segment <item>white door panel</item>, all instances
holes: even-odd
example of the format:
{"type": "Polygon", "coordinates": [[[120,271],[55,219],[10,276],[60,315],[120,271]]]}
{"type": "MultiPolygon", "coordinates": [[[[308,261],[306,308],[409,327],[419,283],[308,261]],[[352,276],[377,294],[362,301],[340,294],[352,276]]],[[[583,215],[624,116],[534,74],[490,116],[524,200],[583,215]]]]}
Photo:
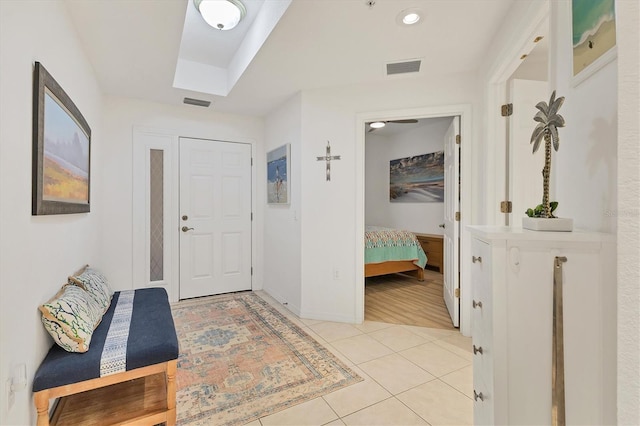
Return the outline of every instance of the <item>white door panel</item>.
{"type": "Polygon", "coordinates": [[[251,147],[247,144],[180,138],[180,299],[251,289],[251,147]]]}
{"type": "Polygon", "coordinates": [[[459,266],[458,262],[459,222],[454,218],[459,209],[459,149],[456,143],[456,137],[459,133],[459,117],[454,117],[450,126],[445,135],[444,177],[445,185],[444,218],[445,225],[443,238],[444,248],[444,300],[451,317],[454,326],[459,328],[459,300],[456,296],[456,292],[459,287],[459,266]]]}

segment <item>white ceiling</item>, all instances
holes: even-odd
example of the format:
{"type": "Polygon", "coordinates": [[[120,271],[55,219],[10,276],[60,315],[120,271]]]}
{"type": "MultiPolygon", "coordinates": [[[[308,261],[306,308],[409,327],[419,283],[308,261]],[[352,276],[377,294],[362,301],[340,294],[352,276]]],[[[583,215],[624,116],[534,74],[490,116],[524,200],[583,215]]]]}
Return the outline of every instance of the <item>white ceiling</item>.
{"type": "Polygon", "coordinates": [[[180,58],[218,67],[227,68],[233,57],[266,0],[242,0],[246,8],[246,15],[234,29],[226,31],[215,30],[206,23],[195,7],[193,1],[187,1],[185,18],[179,54],[180,58]]]}
{"type": "MultiPolygon", "coordinates": [[[[184,96],[210,100],[215,111],[263,115],[300,90],[367,83],[383,82],[391,78],[413,78],[418,85],[420,80],[446,74],[476,70],[510,6],[515,0],[377,0],[371,8],[365,0],[293,0],[284,14],[226,97],[174,88],[173,84],[179,57],[209,65],[222,66],[230,61],[242,40],[239,33],[250,30],[252,17],[235,29],[223,32],[203,27],[193,14],[191,0],[66,0],[72,19],[104,92],[111,95],[137,98],[166,103],[181,104],[184,96]],[[423,60],[420,72],[403,76],[385,76],[385,63],[416,58],[423,60]],[[399,12],[409,8],[419,8],[424,13],[421,22],[413,26],[400,26],[396,21],[399,12]]],[[[257,13],[267,5],[288,0],[246,0],[249,10],[257,13]]]]}

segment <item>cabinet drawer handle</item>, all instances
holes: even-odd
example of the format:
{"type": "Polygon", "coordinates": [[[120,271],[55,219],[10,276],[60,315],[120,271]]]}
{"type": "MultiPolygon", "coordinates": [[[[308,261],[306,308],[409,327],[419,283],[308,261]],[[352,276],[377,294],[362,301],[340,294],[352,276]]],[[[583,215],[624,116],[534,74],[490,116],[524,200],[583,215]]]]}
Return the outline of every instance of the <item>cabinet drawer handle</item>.
{"type": "Polygon", "coordinates": [[[478,401],[479,398],[482,401],[484,401],[484,397],[482,393],[483,392],[477,393],[474,389],[474,400],[477,401],[478,401]]]}
{"type": "Polygon", "coordinates": [[[477,308],[482,308],[482,302],[480,301],[476,302],[474,299],[472,302],[472,306],[474,309],[477,308]]]}
{"type": "Polygon", "coordinates": [[[482,263],[482,259],[481,256],[475,257],[477,256],[472,256],[472,262],[474,263],[479,262],[477,263],[482,263]]]}
{"type": "Polygon", "coordinates": [[[477,347],[474,344],[473,347],[473,353],[476,354],[478,353],[483,354],[483,348],[481,346],[477,347]]]}

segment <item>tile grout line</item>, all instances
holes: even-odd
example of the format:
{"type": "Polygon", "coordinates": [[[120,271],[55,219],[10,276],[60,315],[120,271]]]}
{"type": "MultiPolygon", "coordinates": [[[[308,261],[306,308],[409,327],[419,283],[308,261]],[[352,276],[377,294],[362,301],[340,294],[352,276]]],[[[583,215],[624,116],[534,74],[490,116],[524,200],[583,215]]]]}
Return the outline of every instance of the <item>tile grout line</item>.
{"type": "MultiPolygon", "coordinates": [[[[387,323],[379,323],[389,325],[370,331],[363,331],[355,325],[351,324],[360,334],[329,341],[310,327],[328,323],[343,324],[330,321],[318,321],[311,324],[306,324],[295,314],[283,307],[284,312],[279,312],[291,321],[295,321],[297,325],[327,350],[337,356],[343,362],[362,371],[365,376],[364,380],[370,380],[390,395],[390,396],[354,411],[341,417],[323,395],[319,396],[337,417],[326,424],[339,420],[346,425],[343,419],[354,414],[393,398],[429,425],[430,423],[398,398],[399,395],[436,380],[471,400],[472,398],[454,386],[446,382],[441,378],[459,371],[472,365],[472,361],[466,359],[458,353],[436,343],[457,335],[452,333],[441,337],[434,338],[429,340],[432,336],[427,334],[428,338],[416,332],[408,327],[416,327],[430,329],[430,327],[426,327],[387,323]],[[361,365],[393,354],[399,355],[411,364],[433,377],[433,378],[422,383],[397,393],[392,392],[384,386],[377,380],[363,370],[361,365]],[[422,367],[416,364],[401,353],[428,343],[433,343],[440,348],[469,363],[470,364],[455,369],[439,377],[422,367]],[[333,345],[334,343],[363,335],[369,337],[392,351],[390,354],[382,355],[369,360],[357,363],[333,345]],[[400,350],[397,350],[387,345],[370,334],[390,328],[397,326],[426,341],[400,350]]],[[[262,418],[258,418],[259,424],[263,426],[262,418]]],[[[448,345],[458,346],[448,342],[442,342],[448,345]]],[[[265,300],[271,305],[272,300],[265,300]]],[[[463,348],[458,348],[463,352],[463,348]]]]}

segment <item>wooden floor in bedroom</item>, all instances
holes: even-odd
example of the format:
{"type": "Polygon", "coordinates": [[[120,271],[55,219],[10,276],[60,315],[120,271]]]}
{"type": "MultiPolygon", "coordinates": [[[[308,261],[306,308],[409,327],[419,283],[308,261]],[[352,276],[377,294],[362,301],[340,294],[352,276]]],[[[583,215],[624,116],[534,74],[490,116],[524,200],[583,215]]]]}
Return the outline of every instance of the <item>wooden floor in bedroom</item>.
{"type": "Polygon", "coordinates": [[[413,325],[434,328],[454,330],[450,317],[443,298],[443,274],[425,269],[425,279],[422,283],[414,277],[401,274],[393,274],[382,276],[366,278],[365,293],[365,320],[398,324],[413,325]]]}

